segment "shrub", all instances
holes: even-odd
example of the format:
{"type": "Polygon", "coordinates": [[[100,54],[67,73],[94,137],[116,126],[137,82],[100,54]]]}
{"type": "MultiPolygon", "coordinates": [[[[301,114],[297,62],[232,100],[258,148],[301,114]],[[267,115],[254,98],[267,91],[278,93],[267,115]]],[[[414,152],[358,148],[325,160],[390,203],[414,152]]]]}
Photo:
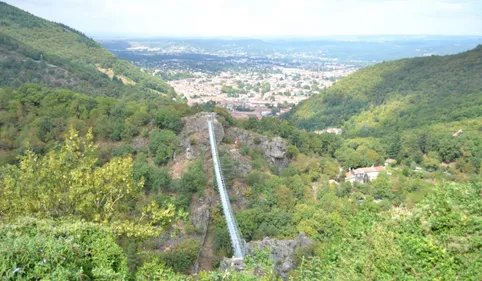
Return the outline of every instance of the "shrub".
{"type": "Polygon", "coordinates": [[[115,149],[113,149],[113,156],[116,157],[120,157],[124,156],[128,154],[133,154],[135,151],[133,147],[131,145],[127,144],[124,144],[119,147],[115,149]]]}
{"type": "Polygon", "coordinates": [[[78,222],[58,222],[50,220],[39,220],[31,218],[25,218],[9,224],[0,224],[0,276],[10,276],[15,280],[80,280],[84,278],[92,280],[96,279],[109,280],[126,280],[128,271],[126,258],[121,248],[117,245],[114,235],[106,229],[94,223],[78,222]]]}
{"type": "Polygon", "coordinates": [[[250,148],[247,146],[246,145],[242,145],[239,150],[240,154],[244,156],[247,156],[250,152],[250,148]]]}
{"type": "Polygon", "coordinates": [[[188,238],[177,245],[169,252],[165,253],[161,256],[161,260],[164,261],[167,266],[171,267],[174,271],[179,272],[187,273],[187,272],[194,262],[197,256],[201,243],[196,239],[192,238],[188,238]]]}
{"type": "Polygon", "coordinates": [[[265,175],[257,171],[251,171],[246,177],[246,184],[250,185],[248,186],[253,186],[256,184],[264,184],[264,183],[266,179],[265,175]]]}
{"type": "Polygon", "coordinates": [[[234,144],[234,140],[233,137],[229,136],[225,136],[223,139],[223,142],[227,144],[234,144]]]}

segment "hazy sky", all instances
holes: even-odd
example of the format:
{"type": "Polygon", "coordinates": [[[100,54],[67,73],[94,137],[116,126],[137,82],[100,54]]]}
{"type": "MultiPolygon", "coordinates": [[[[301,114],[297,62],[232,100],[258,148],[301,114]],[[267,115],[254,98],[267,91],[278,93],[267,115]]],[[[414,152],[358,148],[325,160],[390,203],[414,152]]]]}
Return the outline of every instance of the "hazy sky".
{"type": "Polygon", "coordinates": [[[90,35],[108,34],[150,36],[241,36],[252,37],[277,36],[367,35],[380,34],[434,34],[457,35],[482,35],[482,0],[2,0],[39,16],[71,26],[90,35]]]}

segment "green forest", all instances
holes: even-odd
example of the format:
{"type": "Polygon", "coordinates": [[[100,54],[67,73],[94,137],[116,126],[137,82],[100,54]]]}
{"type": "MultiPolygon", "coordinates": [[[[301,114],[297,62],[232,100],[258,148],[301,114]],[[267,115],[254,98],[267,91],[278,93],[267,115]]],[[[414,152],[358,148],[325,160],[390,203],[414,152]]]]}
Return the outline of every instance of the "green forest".
{"type": "Polygon", "coordinates": [[[97,43],[80,32],[62,24],[52,22],[41,19],[0,1],[0,86],[17,87],[25,83],[35,83],[47,86],[66,88],[90,95],[122,97],[134,97],[145,98],[162,95],[171,99],[176,97],[175,93],[167,83],[144,72],[126,61],[120,60],[103,48],[97,43]]]}
{"type": "Polygon", "coordinates": [[[7,280],[200,280],[482,280],[482,254],[482,190],[481,47],[455,56],[419,58],[378,64],[361,70],[343,79],[333,87],[303,103],[285,120],[273,118],[235,120],[228,111],[209,103],[190,107],[164,81],[146,74],[128,62],[120,60],[83,34],[64,25],[43,20],[0,1],[0,278],[7,280]],[[286,276],[280,274],[280,261],[273,260],[274,250],[269,248],[253,250],[244,258],[242,271],[222,266],[225,258],[231,258],[233,253],[215,181],[209,146],[203,127],[207,111],[216,115],[215,125],[221,137],[218,148],[231,202],[243,238],[249,243],[256,243],[268,237],[281,243],[305,234],[311,242],[307,247],[295,247],[288,258],[292,262],[286,276]],[[352,183],[345,181],[348,168],[386,166],[374,181],[352,183]],[[343,134],[316,134],[305,129],[323,129],[327,126],[342,126],[343,134]],[[275,161],[272,154],[275,148],[282,152],[275,161]]]}
{"type": "Polygon", "coordinates": [[[480,44],[476,49],[450,56],[436,56],[424,57],[385,62],[367,67],[339,81],[332,87],[297,106],[289,117],[298,127],[308,129],[323,129],[330,126],[339,127],[344,127],[347,134],[351,136],[373,136],[378,137],[405,130],[429,126],[434,124],[465,120],[480,117],[482,112],[482,48],[480,44]]]}

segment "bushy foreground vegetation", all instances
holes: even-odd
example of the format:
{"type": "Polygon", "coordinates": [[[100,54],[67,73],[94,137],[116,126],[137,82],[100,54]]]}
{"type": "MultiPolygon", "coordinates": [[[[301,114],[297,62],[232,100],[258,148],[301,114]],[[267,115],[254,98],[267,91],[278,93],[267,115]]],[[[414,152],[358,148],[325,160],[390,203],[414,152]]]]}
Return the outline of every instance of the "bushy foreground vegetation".
{"type": "Polygon", "coordinates": [[[115,236],[107,229],[97,224],[88,222],[67,220],[62,221],[52,220],[42,220],[31,218],[24,218],[0,225],[0,276],[6,280],[125,280],[128,275],[127,260],[121,248],[117,245],[115,236]]]}
{"type": "MultiPolygon", "coordinates": [[[[98,266],[123,280],[255,280],[259,265],[267,281],[278,278],[274,266],[256,259],[250,261],[254,271],[235,272],[227,271],[200,272],[197,276],[189,276],[201,246],[199,240],[190,238],[191,228],[188,214],[193,196],[199,196],[212,187],[208,182],[204,156],[192,162],[179,179],[172,179],[169,170],[172,154],[178,151],[177,133],[183,125],[180,117],[198,112],[201,108],[188,108],[184,105],[157,105],[89,97],[79,94],[29,85],[17,90],[7,89],[2,92],[4,111],[3,129],[20,127],[27,138],[10,142],[21,144],[22,149],[10,151],[11,155],[22,153],[22,157],[8,161],[13,164],[2,167],[0,210],[3,226],[21,229],[15,237],[22,243],[54,244],[61,248],[66,242],[49,236],[50,230],[32,233],[33,242],[24,240],[24,224],[81,225],[86,222],[92,227],[108,233],[121,253],[116,256],[118,268],[109,263],[98,266]],[[184,240],[168,250],[157,254],[156,237],[170,227],[178,228],[178,235],[184,240]],[[117,126],[114,120],[119,120],[125,130],[127,121],[139,124],[132,135],[121,133],[118,140],[111,129],[117,126]],[[35,118],[56,120],[65,124],[57,130],[37,122],[27,123],[35,118]],[[41,150],[30,140],[44,136],[41,150]],[[101,134],[95,138],[86,127],[94,123],[93,132],[101,134]],[[136,138],[143,139],[144,145],[135,147],[136,138]],[[82,135],[66,126],[77,125],[82,135]],[[99,128],[102,118],[110,125],[99,128]],[[113,141],[119,144],[107,149],[113,141]],[[101,146],[93,145],[95,139],[101,146]]],[[[273,119],[234,121],[226,112],[216,109],[225,127],[234,125],[270,136],[282,136],[288,143],[289,166],[281,170],[275,169],[263,156],[263,152],[240,144],[239,154],[250,160],[253,169],[244,179],[233,173],[233,160],[228,152],[221,150],[221,157],[227,182],[244,182],[242,209],[234,209],[240,228],[247,241],[262,239],[267,236],[280,239],[292,239],[302,231],[315,241],[311,256],[295,257],[300,268],[292,273],[293,280],[343,280],[347,273],[351,279],[389,279],[394,276],[409,280],[429,280],[443,276],[470,278],[477,277],[478,247],[477,209],[480,196],[479,169],[449,168],[453,175],[448,175],[438,166],[443,159],[434,156],[443,139],[425,138],[425,142],[413,141],[425,168],[433,167],[433,173],[417,172],[410,166],[415,159],[402,160],[400,166],[389,168],[390,174],[382,174],[374,181],[365,184],[333,183],[333,179],[343,180],[344,173],[338,169],[357,159],[361,159],[358,165],[380,164],[390,151],[402,154],[406,147],[402,138],[400,147],[372,138],[346,139],[342,136],[330,134],[318,135],[297,130],[290,122],[273,119]],[[432,229],[431,222],[439,219],[450,225],[432,229]],[[460,214],[444,218],[438,216],[445,212],[450,214],[459,209],[460,214]],[[432,207],[432,217],[419,217],[432,207]],[[444,180],[466,182],[466,184],[445,184],[444,180]]],[[[63,269],[78,267],[75,261],[55,264],[48,269],[14,263],[8,257],[2,275],[35,276],[57,274],[72,279],[88,276],[93,279],[101,279],[93,269],[97,263],[87,258],[78,261],[90,265],[77,272],[63,269]]],[[[214,206],[211,215],[214,249],[219,258],[232,255],[231,245],[220,206],[214,206]]],[[[459,159],[472,159],[478,155],[477,149],[469,150],[467,144],[478,145],[476,132],[468,133],[457,138],[465,142],[448,145],[459,159]]],[[[39,257],[26,252],[25,262],[39,257]]],[[[226,138],[227,145],[233,141],[226,138]]]]}
{"type": "Polygon", "coordinates": [[[480,269],[482,265],[480,230],[481,220],[479,215],[481,211],[481,182],[468,184],[447,184],[435,187],[424,200],[413,209],[395,208],[377,215],[372,211],[373,203],[359,205],[355,214],[349,218],[336,234],[320,239],[321,244],[315,256],[304,260],[294,274],[293,280],[480,280],[482,276],[480,269]]]}

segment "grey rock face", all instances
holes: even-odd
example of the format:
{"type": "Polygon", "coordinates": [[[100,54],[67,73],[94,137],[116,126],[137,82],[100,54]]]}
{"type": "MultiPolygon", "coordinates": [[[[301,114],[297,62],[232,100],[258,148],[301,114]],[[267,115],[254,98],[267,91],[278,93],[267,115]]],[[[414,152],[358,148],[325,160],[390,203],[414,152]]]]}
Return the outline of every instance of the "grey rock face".
{"type": "Polygon", "coordinates": [[[224,258],[221,262],[219,268],[220,270],[233,269],[236,271],[242,271],[244,270],[246,266],[243,260],[244,259],[236,258],[224,258]]]}
{"type": "MultiPolygon", "coordinates": [[[[186,159],[191,160],[199,157],[200,149],[208,153],[210,148],[209,143],[209,138],[208,127],[207,122],[211,115],[216,116],[214,113],[207,113],[203,112],[195,115],[183,118],[184,123],[184,127],[179,135],[180,144],[183,149],[186,156],[186,159]]],[[[213,126],[217,144],[221,142],[225,135],[223,126],[214,117],[213,126]]]]}
{"type": "Polygon", "coordinates": [[[265,157],[269,159],[271,163],[275,165],[279,168],[283,168],[287,167],[288,163],[287,154],[287,147],[285,142],[282,138],[278,137],[275,137],[274,139],[266,143],[265,157]]]}
{"type": "Polygon", "coordinates": [[[233,162],[233,170],[234,174],[238,177],[245,178],[252,170],[251,162],[249,160],[242,157],[238,154],[233,154],[231,155],[233,162]]]}
{"type": "MultiPolygon", "coordinates": [[[[300,233],[296,239],[292,240],[280,240],[267,237],[261,241],[252,241],[247,244],[249,254],[253,255],[254,251],[268,249],[271,251],[271,255],[275,268],[279,275],[284,281],[289,280],[289,272],[296,267],[295,255],[299,251],[302,253],[308,253],[313,242],[310,238],[307,237],[304,233],[300,233]]],[[[232,268],[238,271],[242,271],[245,267],[241,261],[232,259],[224,259],[219,268],[223,270],[230,268],[232,268]]]]}
{"type": "Polygon", "coordinates": [[[200,231],[204,231],[207,227],[209,222],[210,216],[210,208],[209,203],[206,198],[203,197],[197,203],[192,205],[191,210],[191,220],[196,230],[200,231]]]}
{"type": "MultiPolygon", "coordinates": [[[[264,157],[270,164],[274,165],[279,169],[287,167],[289,163],[287,156],[287,144],[282,138],[278,137],[271,139],[265,136],[234,127],[231,127],[225,130],[221,123],[214,119],[213,126],[216,140],[219,145],[225,136],[229,136],[234,139],[238,138],[241,143],[253,148],[264,152],[264,157]]],[[[196,159],[199,155],[199,150],[209,151],[209,137],[207,125],[207,120],[212,113],[205,113],[203,112],[183,119],[184,125],[179,138],[181,146],[184,150],[185,155],[188,160],[196,159]]],[[[250,172],[252,168],[250,164],[241,160],[240,158],[239,165],[236,166],[236,172],[240,175],[245,176],[250,172]]]]}
{"type": "Polygon", "coordinates": [[[261,241],[253,241],[248,244],[248,252],[251,253],[256,250],[270,249],[274,264],[276,269],[280,276],[284,280],[288,280],[289,272],[296,267],[294,257],[295,251],[307,251],[313,242],[310,238],[306,237],[305,233],[300,233],[296,239],[292,240],[282,240],[272,239],[267,237],[261,241]]]}
{"type": "Polygon", "coordinates": [[[289,159],[287,157],[287,145],[285,141],[280,137],[276,137],[271,140],[268,137],[251,132],[239,128],[231,127],[226,130],[226,135],[232,137],[233,139],[238,138],[239,142],[248,146],[248,147],[264,151],[264,156],[271,164],[276,166],[280,169],[287,167],[289,163],[289,159]]]}

